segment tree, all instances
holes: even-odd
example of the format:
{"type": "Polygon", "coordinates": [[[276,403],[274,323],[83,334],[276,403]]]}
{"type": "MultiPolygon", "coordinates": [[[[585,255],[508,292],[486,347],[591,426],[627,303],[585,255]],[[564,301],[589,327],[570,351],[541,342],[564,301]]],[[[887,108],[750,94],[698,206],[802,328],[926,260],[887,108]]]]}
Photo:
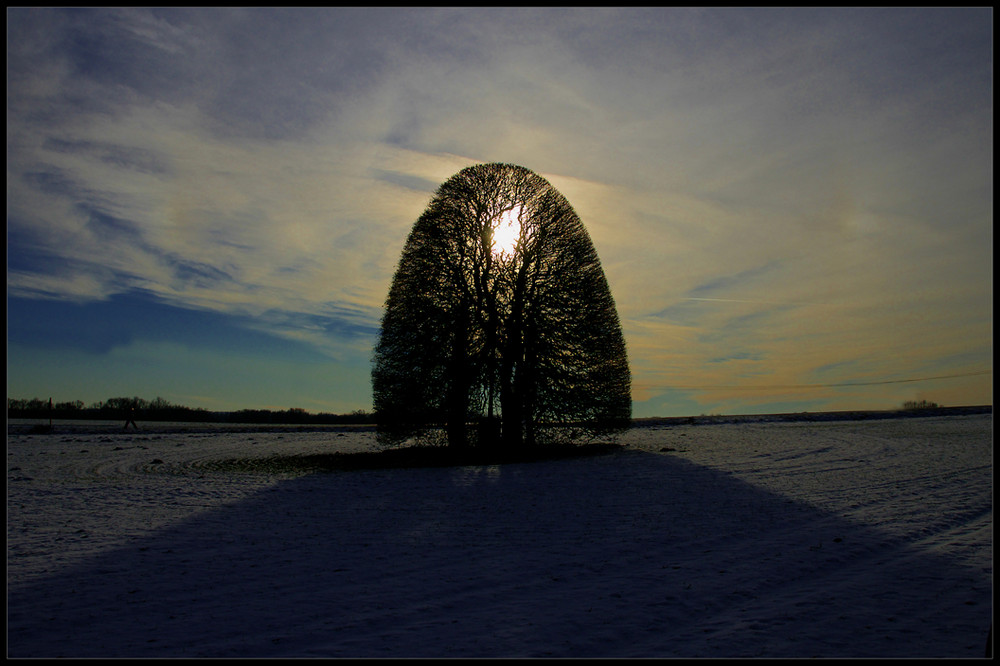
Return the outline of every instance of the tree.
{"type": "Polygon", "coordinates": [[[589,235],[566,199],[543,178],[523,167],[505,164],[487,164],[466,168],[442,184],[409,234],[388,295],[372,371],[374,406],[380,442],[391,444],[432,433],[434,425],[444,425],[448,444],[459,447],[470,442],[469,422],[479,423],[474,439],[480,444],[501,442],[508,447],[550,439],[571,424],[586,436],[612,433],[627,428],[631,418],[630,377],[625,346],[613,298],[589,235]]]}

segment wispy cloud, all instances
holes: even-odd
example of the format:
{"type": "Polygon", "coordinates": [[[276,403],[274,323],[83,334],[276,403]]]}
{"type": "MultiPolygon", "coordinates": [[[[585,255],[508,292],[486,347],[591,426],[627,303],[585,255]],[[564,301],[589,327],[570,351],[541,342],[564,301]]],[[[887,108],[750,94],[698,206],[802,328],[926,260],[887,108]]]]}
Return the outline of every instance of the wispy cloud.
{"type": "MultiPolygon", "coordinates": [[[[540,172],[570,199],[594,239],[620,310],[635,374],[637,403],[668,407],[666,387],[830,384],[977,372],[992,363],[992,31],[989,10],[353,9],[8,10],[8,296],[85,303],[140,293],[175,307],[232,316],[279,337],[307,343],[336,359],[367,359],[391,276],[407,233],[438,183],[475,161],[510,161],[540,172]]],[[[746,392],[693,393],[689,400],[724,409],[745,404],[746,392]]]]}

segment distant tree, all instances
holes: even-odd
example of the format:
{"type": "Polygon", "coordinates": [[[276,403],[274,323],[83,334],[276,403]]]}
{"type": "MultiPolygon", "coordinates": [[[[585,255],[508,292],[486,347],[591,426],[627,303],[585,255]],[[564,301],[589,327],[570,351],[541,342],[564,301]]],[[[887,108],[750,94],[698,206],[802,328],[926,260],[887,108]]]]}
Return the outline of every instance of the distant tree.
{"type": "Polygon", "coordinates": [[[137,396],[135,397],[117,397],[107,399],[103,404],[103,409],[113,411],[127,413],[131,410],[139,410],[146,409],[149,403],[145,400],[137,396]]]}
{"type": "Polygon", "coordinates": [[[373,394],[379,441],[393,445],[415,435],[426,435],[433,424],[444,425],[448,443],[459,447],[469,442],[468,422],[478,422],[477,442],[502,441],[505,446],[527,445],[554,435],[551,427],[572,424],[585,436],[612,433],[628,427],[631,416],[630,377],[624,340],[612,295],[589,235],[566,199],[544,179],[521,166],[488,164],[466,168],[441,185],[408,237],[389,292],[373,362],[373,394]]]}
{"type": "Polygon", "coordinates": [[[908,401],[904,402],[903,407],[904,410],[911,410],[934,409],[941,407],[936,403],[925,400],[921,400],[919,401],[908,401]]]}
{"type": "Polygon", "coordinates": [[[177,409],[177,406],[172,405],[170,402],[158,395],[156,398],[148,403],[148,409],[155,412],[165,412],[173,409],[177,409]]]}

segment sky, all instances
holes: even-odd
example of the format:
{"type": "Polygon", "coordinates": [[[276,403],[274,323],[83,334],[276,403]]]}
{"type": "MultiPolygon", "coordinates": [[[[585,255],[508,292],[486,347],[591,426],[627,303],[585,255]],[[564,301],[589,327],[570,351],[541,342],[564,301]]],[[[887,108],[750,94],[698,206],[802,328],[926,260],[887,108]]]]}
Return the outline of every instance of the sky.
{"type": "Polygon", "coordinates": [[[386,295],[409,231],[441,183],[466,166],[493,161],[522,165],[548,179],[572,204],[591,236],[615,298],[629,353],[634,417],[894,408],[914,399],[953,405],[992,404],[992,9],[367,8],[7,9],[7,396],[86,402],[128,395],[221,411],[255,408],[344,413],[371,407],[370,362],[386,295]]]}

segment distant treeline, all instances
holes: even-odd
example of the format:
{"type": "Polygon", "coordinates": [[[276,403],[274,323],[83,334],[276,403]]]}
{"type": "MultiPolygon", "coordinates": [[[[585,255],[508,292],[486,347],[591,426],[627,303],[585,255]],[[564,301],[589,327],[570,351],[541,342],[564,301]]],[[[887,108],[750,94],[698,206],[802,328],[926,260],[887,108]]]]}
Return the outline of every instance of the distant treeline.
{"type": "Polygon", "coordinates": [[[347,414],[319,413],[313,414],[301,408],[282,410],[245,409],[231,412],[220,412],[172,404],[160,397],[150,401],[137,397],[116,397],[87,406],[82,401],[54,402],[37,398],[29,399],[18,399],[8,398],[8,418],[45,419],[110,420],[130,418],[146,421],[158,421],[212,423],[318,424],[355,424],[374,423],[374,415],[361,409],[347,414]]]}
{"type": "MultiPolygon", "coordinates": [[[[321,425],[328,424],[375,424],[375,414],[360,409],[347,414],[319,413],[313,414],[301,408],[274,410],[245,409],[231,412],[218,412],[172,404],[160,397],[150,401],[135,397],[118,397],[86,406],[82,401],[56,402],[34,398],[29,400],[8,398],[8,418],[36,419],[123,420],[131,416],[137,421],[170,422],[321,425]]],[[[813,421],[855,419],[890,418],[909,415],[950,415],[992,413],[992,406],[944,407],[934,402],[922,401],[906,401],[901,409],[884,411],[854,411],[732,416],[718,415],[702,415],[698,417],[658,417],[635,419],[634,425],[691,425],[749,421],[813,421]]]]}

